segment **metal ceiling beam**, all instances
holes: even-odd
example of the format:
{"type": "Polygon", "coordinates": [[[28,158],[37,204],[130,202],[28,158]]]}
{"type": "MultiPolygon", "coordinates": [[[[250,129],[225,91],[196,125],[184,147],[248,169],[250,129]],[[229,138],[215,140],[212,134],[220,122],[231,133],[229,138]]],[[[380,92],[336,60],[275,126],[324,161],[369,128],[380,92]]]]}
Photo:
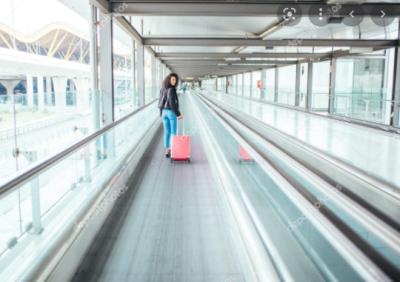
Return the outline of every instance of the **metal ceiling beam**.
{"type": "Polygon", "coordinates": [[[106,14],[110,13],[112,4],[109,1],[105,0],[90,0],[90,4],[98,8],[102,13],[106,14]]]}
{"type": "MultiPolygon", "coordinates": [[[[122,16],[123,12],[127,6],[121,2],[122,6],[114,7],[110,2],[112,1],[102,0],[89,0],[90,4],[98,8],[102,13],[106,14],[113,13],[113,19],[118,25],[121,28],[133,39],[139,43],[144,45],[144,41],[142,36],[140,34],[126,18],[122,16]]],[[[155,56],[157,56],[153,49],[149,46],[145,46],[148,51],[155,56]]],[[[163,63],[166,64],[168,63],[163,63]]]]}
{"type": "Polygon", "coordinates": [[[257,65],[250,65],[234,66],[230,65],[222,66],[216,66],[218,65],[212,66],[207,65],[201,66],[180,66],[174,65],[176,66],[171,66],[175,69],[196,70],[194,69],[244,69],[255,68],[259,69],[263,68],[274,67],[274,65],[263,66],[257,65]]]}
{"type": "Polygon", "coordinates": [[[208,37],[198,38],[167,37],[144,37],[144,44],[154,46],[257,46],[274,47],[278,46],[293,47],[394,47],[399,45],[399,40],[374,40],[340,39],[300,39],[298,38],[292,39],[269,40],[241,38],[212,38],[208,37]]]}
{"type": "Polygon", "coordinates": [[[291,64],[295,64],[298,62],[295,60],[288,61],[280,60],[281,61],[273,60],[250,60],[236,61],[214,60],[210,61],[206,60],[195,60],[177,61],[173,60],[175,61],[168,61],[168,64],[172,66],[186,66],[203,65],[214,66],[212,65],[227,64],[239,66],[237,65],[274,65],[291,64]]]}
{"type": "MultiPolygon", "coordinates": [[[[272,16],[276,17],[282,13],[282,3],[271,3],[271,1],[264,1],[264,3],[252,1],[245,1],[237,2],[231,1],[222,3],[217,1],[191,2],[167,1],[136,1],[132,0],[126,1],[114,1],[110,4],[112,10],[122,10],[125,15],[143,15],[184,16],[241,16],[245,17],[254,16],[272,16]]],[[[366,16],[371,15],[378,4],[367,3],[359,4],[346,4],[342,3],[336,5],[340,9],[336,9],[335,16],[345,16],[349,17],[352,10],[357,11],[354,15],[366,16]]],[[[301,10],[303,16],[318,16],[318,8],[331,9],[334,4],[330,5],[322,3],[298,3],[288,4],[288,6],[294,5],[301,10]]],[[[378,5],[386,11],[390,11],[396,15],[400,14],[400,5],[392,3],[379,3],[378,5]]]]}
{"type": "MultiPolygon", "coordinates": [[[[202,75],[200,76],[209,75],[216,75],[214,74],[222,75],[226,75],[234,73],[241,73],[255,71],[259,71],[263,69],[259,68],[249,68],[233,69],[227,68],[229,69],[173,69],[181,76],[195,76],[202,75]]],[[[272,68],[274,67],[270,67],[268,68],[272,68]]],[[[267,68],[262,68],[265,69],[267,68]]]]}
{"type": "Polygon", "coordinates": [[[197,73],[189,72],[188,73],[182,72],[177,74],[181,77],[196,77],[211,76],[209,75],[213,76],[217,75],[218,76],[223,76],[235,74],[244,73],[252,71],[253,70],[243,71],[238,71],[232,70],[234,71],[228,70],[230,71],[226,71],[220,72],[222,71],[210,72],[195,72],[197,73]]]}
{"type": "Polygon", "coordinates": [[[228,53],[184,53],[171,52],[167,53],[156,53],[156,56],[165,61],[173,60],[178,59],[213,59],[234,58],[302,58],[319,57],[326,54],[324,53],[242,53],[238,54],[228,53]]]}

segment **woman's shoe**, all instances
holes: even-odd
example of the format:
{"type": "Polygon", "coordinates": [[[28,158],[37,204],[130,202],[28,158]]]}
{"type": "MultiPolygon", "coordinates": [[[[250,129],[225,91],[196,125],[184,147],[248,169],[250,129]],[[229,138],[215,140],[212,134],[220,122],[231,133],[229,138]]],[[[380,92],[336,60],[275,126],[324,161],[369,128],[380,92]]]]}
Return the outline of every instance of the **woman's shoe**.
{"type": "Polygon", "coordinates": [[[170,158],[170,150],[167,150],[165,154],[166,159],[167,158],[170,158]]]}

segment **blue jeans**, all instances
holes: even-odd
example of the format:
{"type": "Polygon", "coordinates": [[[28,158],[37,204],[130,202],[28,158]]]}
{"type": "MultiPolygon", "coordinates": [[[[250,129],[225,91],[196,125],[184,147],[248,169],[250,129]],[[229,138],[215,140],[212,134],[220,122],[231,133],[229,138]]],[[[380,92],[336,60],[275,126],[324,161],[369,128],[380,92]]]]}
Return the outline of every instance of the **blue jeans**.
{"type": "Polygon", "coordinates": [[[164,126],[164,147],[166,148],[170,148],[170,143],[171,135],[176,135],[177,131],[177,118],[175,114],[172,110],[168,109],[163,109],[162,112],[162,119],[164,126]]]}

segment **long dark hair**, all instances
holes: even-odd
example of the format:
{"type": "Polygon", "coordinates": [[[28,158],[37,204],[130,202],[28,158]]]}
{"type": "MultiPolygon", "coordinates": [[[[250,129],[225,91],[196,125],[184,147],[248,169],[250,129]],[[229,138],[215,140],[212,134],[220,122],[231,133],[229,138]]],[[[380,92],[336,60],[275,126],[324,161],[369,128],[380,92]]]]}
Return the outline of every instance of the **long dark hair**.
{"type": "Polygon", "coordinates": [[[162,84],[162,89],[167,89],[171,87],[176,87],[178,85],[179,79],[178,75],[175,73],[171,73],[165,77],[162,84]],[[176,78],[176,82],[175,86],[172,86],[170,83],[171,77],[175,77],[176,78]]]}

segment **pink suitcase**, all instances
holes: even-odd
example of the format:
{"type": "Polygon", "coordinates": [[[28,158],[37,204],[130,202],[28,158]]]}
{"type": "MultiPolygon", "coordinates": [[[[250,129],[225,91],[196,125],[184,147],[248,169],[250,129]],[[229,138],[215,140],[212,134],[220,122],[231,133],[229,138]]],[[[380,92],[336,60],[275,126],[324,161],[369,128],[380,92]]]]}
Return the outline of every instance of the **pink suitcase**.
{"type": "Polygon", "coordinates": [[[239,158],[240,156],[239,161],[242,162],[252,162],[253,160],[252,158],[248,153],[243,147],[239,145],[239,158]]]}
{"type": "Polygon", "coordinates": [[[181,135],[171,136],[171,154],[170,158],[172,164],[173,161],[186,161],[190,163],[191,151],[191,140],[190,136],[184,134],[184,123],[183,126],[183,134],[181,135]]]}

